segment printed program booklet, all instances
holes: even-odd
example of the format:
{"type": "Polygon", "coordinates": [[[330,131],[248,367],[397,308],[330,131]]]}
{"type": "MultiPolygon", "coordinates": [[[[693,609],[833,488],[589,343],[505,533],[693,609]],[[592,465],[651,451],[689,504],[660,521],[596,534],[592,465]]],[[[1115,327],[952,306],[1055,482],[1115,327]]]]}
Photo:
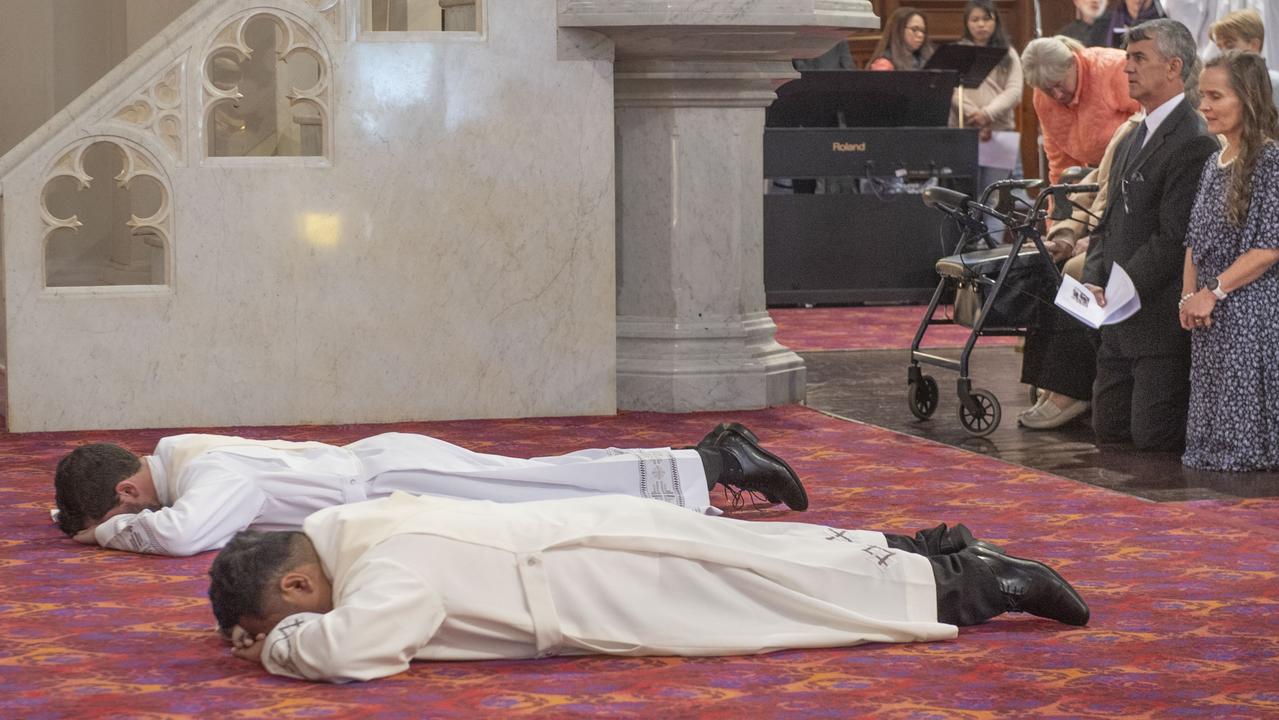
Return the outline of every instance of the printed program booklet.
{"type": "Polygon", "coordinates": [[[1141,308],[1140,299],[1129,275],[1116,263],[1113,267],[1105,289],[1106,307],[1100,307],[1091,291],[1081,283],[1070,277],[1063,275],[1061,284],[1054,303],[1080,321],[1094,328],[1099,328],[1103,325],[1118,323],[1132,316],[1141,308]]]}

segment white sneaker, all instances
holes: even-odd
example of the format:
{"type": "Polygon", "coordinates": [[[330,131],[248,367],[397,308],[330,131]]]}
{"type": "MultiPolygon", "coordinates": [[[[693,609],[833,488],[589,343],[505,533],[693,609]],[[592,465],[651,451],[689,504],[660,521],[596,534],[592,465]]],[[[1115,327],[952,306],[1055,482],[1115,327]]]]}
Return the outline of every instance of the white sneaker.
{"type": "Polygon", "coordinates": [[[1049,395],[1047,391],[1043,390],[1038,390],[1038,399],[1034,405],[1020,412],[1018,415],[1019,420],[1038,411],[1046,402],[1049,402],[1049,395]]]}
{"type": "Polygon", "coordinates": [[[1064,425],[1087,411],[1090,405],[1088,401],[1078,400],[1073,400],[1070,404],[1063,408],[1058,407],[1056,403],[1051,401],[1043,402],[1029,413],[1019,416],[1018,423],[1026,428],[1038,430],[1053,429],[1064,425]]]}

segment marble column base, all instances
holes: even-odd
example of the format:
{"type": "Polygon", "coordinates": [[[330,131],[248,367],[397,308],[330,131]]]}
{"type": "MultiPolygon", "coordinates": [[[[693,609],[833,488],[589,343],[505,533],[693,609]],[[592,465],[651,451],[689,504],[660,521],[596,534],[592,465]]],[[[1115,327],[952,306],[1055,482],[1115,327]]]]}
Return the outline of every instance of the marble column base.
{"type": "Polygon", "coordinates": [[[805,390],[806,371],[802,358],[772,340],[776,327],[766,311],[684,325],[667,318],[618,317],[619,344],[618,385],[619,406],[629,409],[667,412],[754,409],[802,401],[805,390]]]}

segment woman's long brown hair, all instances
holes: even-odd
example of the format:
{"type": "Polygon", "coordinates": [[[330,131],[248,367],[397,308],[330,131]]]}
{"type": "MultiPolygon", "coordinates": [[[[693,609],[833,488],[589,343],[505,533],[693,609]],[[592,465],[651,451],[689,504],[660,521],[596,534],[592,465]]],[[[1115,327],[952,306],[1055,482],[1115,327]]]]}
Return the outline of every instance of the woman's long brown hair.
{"type": "MultiPolygon", "coordinates": [[[[909,7],[900,7],[890,17],[872,55],[872,60],[885,56],[892,61],[895,70],[906,70],[915,69],[913,54],[906,47],[904,41],[905,28],[911,17],[917,15],[924,19],[927,27],[927,18],[920,10],[909,7]]],[[[921,64],[926,63],[935,50],[926,33],[925,40],[919,51],[921,64]]]]}
{"type": "Polygon", "coordinates": [[[1212,68],[1225,68],[1232,89],[1240,100],[1242,129],[1236,156],[1232,164],[1226,198],[1227,219],[1233,226],[1242,227],[1246,221],[1252,192],[1251,181],[1258,159],[1266,143],[1279,137],[1279,113],[1274,105],[1272,89],[1265,60],[1259,55],[1251,52],[1229,51],[1208,61],[1205,66],[1205,71],[1212,68]]]}

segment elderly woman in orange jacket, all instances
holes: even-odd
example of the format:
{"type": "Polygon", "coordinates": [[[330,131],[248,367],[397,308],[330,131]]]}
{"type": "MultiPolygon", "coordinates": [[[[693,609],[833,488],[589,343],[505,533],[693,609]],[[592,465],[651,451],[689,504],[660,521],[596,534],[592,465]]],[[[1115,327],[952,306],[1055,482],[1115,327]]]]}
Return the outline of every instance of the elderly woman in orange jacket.
{"type": "Polygon", "coordinates": [[[1109,141],[1117,128],[1141,106],[1129,96],[1127,77],[1124,71],[1126,56],[1123,50],[1097,47],[1087,48],[1069,37],[1055,36],[1030,41],[1022,56],[1023,72],[1028,84],[1034,88],[1033,103],[1042,130],[1051,181],[1056,182],[1065,169],[1072,166],[1095,166],[1099,164],[1109,141]]]}

